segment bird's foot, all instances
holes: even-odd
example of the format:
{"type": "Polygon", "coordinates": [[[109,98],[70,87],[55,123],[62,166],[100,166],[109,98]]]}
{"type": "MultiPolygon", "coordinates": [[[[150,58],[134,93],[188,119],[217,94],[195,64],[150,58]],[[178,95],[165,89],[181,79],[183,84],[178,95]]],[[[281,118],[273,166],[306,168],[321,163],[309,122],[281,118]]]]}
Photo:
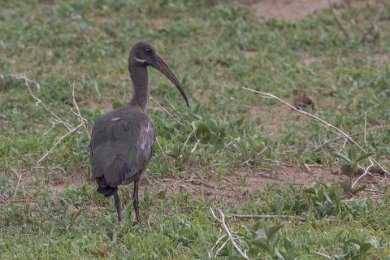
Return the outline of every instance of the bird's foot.
{"type": "Polygon", "coordinates": [[[122,221],[118,221],[118,227],[123,228],[124,226],[123,222],[122,221]]]}

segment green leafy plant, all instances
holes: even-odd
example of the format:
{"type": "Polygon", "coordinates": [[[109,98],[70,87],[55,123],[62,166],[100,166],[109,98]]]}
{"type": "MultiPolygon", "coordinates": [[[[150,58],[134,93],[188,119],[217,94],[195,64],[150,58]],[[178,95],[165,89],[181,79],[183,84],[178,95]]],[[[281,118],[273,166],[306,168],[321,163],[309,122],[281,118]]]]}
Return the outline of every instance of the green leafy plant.
{"type": "Polygon", "coordinates": [[[342,198],[341,194],[335,185],[328,185],[321,183],[316,183],[315,187],[304,189],[304,193],[316,210],[317,217],[334,216],[340,211],[341,200],[342,198]]]}
{"type": "Polygon", "coordinates": [[[367,257],[371,254],[370,250],[377,247],[378,243],[379,242],[374,239],[370,239],[366,241],[362,241],[357,239],[350,239],[342,241],[342,252],[341,252],[334,256],[336,260],[349,259],[358,260],[363,259],[367,259],[367,257]]]}
{"type": "Polygon", "coordinates": [[[288,260],[297,259],[298,255],[296,251],[296,248],[290,239],[286,236],[281,243],[281,238],[280,231],[283,225],[274,225],[270,227],[266,228],[260,228],[260,222],[251,227],[245,225],[243,233],[244,235],[245,241],[249,249],[248,251],[250,256],[256,258],[263,256],[264,254],[269,256],[274,259],[284,260],[288,260]]]}
{"type": "Polygon", "coordinates": [[[364,160],[373,155],[373,153],[364,153],[357,156],[356,153],[352,153],[350,149],[349,156],[349,157],[345,155],[338,152],[334,152],[333,154],[337,157],[341,166],[341,173],[349,178],[342,184],[343,190],[349,195],[353,195],[357,193],[362,190],[364,190],[366,186],[364,185],[360,185],[356,187],[353,187],[353,179],[358,171],[359,170],[358,163],[364,160]]]}

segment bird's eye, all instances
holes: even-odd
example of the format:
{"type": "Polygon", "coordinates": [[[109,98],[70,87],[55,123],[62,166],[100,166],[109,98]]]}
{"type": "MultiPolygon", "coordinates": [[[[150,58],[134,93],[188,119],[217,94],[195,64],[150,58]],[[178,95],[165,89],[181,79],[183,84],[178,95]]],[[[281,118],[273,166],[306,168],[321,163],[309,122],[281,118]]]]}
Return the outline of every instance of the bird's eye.
{"type": "Polygon", "coordinates": [[[146,55],[150,55],[152,51],[150,50],[152,49],[145,49],[145,53],[146,55]]]}

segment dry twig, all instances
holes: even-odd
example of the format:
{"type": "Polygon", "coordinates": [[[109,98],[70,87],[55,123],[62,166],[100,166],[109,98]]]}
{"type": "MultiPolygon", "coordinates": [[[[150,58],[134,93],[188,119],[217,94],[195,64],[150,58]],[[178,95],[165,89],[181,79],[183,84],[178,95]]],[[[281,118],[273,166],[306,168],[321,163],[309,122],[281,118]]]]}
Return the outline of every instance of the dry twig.
{"type": "Polygon", "coordinates": [[[176,114],[181,118],[183,117],[181,115],[177,110],[167,98],[164,98],[164,99],[169,105],[176,114]]]}
{"type": "Polygon", "coordinates": [[[166,155],[166,154],[163,150],[158,138],[158,136],[156,136],[156,142],[162,154],[166,155]]]}
{"type": "Polygon", "coordinates": [[[91,135],[87,125],[88,123],[88,121],[82,116],[78,105],[75,96],[75,84],[73,81],[72,86],[72,98],[73,104],[77,112],[74,112],[72,109],[73,114],[75,114],[79,121],[82,125],[87,136],[90,142],[91,140],[91,135]]]}
{"type": "Polygon", "coordinates": [[[24,80],[26,86],[29,91],[30,95],[36,100],[36,105],[40,104],[51,116],[53,119],[52,126],[46,131],[45,131],[44,135],[50,131],[58,124],[62,124],[69,132],[59,138],[51,148],[38,160],[36,164],[41,163],[53,150],[56,146],[68,136],[77,130],[82,126],[87,134],[87,135],[90,140],[90,136],[87,125],[87,120],[81,116],[81,112],[75,99],[74,82],[72,88],[72,92],[73,104],[77,112],[71,110],[73,114],[75,114],[80,122],[79,126],[74,127],[70,124],[62,119],[55,113],[44,104],[40,98],[36,97],[29,84],[32,83],[36,86],[39,91],[40,89],[40,85],[38,82],[28,79],[25,75],[13,74],[8,75],[0,75],[0,78],[12,77],[11,78],[24,80]]]}
{"type": "MultiPolygon", "coordinates": [[[[375,131],[382,130],[388,128],[390,128],[390,125],[384,125],[382,126],[374,127],[370,129],[366,129],[366,126],[364,131],[348,135],[351,137],[353,137],[361,135],[367,135],[367,133],[370,133],[375,131]]],[[[313,151],[317,151],[321,149],[322,147],[326,146],[330,143],[337,141],[341,139],[345,139],[345,136],[339,136],[332,139],[328,140],[327,140],[313,149],[313,151]]]]}
{"type": "MultiPolygon", "coordinates": [[[[58,116],[43,103],[39,98],[35,96],[31,88],[30,87],[29,82],[35,82],[30,80],[28,80],[25,76],[24,81],[25,79],[25,84],[29,91],[31,96],[37,101],[36,104],[36,105],[40,104],[53,118],[54,121],[61,124],[70,131],[73,127],[68,123],[63,120],[58,116]]],[[[38,84],[39,86],[39,83],[35,83],[38,84]]]]}
{"type": "MultiPolygon", "coordinates": [[[[208,259],[211,259],[212,257],[212,255],[211,255],[214,250],[219,243],[225,238],[226,238],[226,235],[221,236],[219,239],[218,239],[214,245],[208,253],[208,259]]],[[[229,237],[220,247],[213,256],[217,257],[220,251],[224,248],[226,244],[229,240],[229,237]]]]}
{"type": "Polygon", "coordinates": [[[369,160],[371,164],[365,169],[364,168],[364,173],[359,176],[352,185],[351,188],[355,188],[353,187],[364,177],[368,174],[369,174],[370,167],[371,168],[376,165],[375,164],[370,157],[369,160]]]}
{"type": "Polygon", "coordinates": [[[218,209],[220,216],[220,218],[217,217],[214,212],[212,208],[210,208],[210,210],[213,216],[217,221],[221,223],[222,227],[227,234],[229,238],[228,240],[230,240],[232,244],[239,254],[245,259],[249,259],[245,252],[242,251],[242,250],[236,242],[232,233],[227,226],[225,222],[225,217],[223,212],[219,209],[218,209]]]}
{"type": "Polygon", "coordinates": [[[27,78],[25,74],[10,74],[6,75],[0,74],[0,77],[1,79],[10,78],[18,80],[22,80],[24,81],[35,85],[38,91],[41,89],[39,88],[41,88],[39,83],[28,78],[27,78]]]}
{"type": "Polygon", "coordinates": [[[342,32],[344,34],[345,38],[349,39],[350,37],[350,35],[346,28],[344,26],[341,20],[337,15],[335,11],[332,3],[331,0],[328,0],[329,8],[330,8],[333,15],[337,24],[342,32]]]}
{"type": "Polygon", "coordinates": [[[178,123],[182,126],[183,126],[185,125],[181,122],[174,116],[163,106],[161,104],[151,97],[150,96],[150,100],[151,100],[161,108],[178,123]]]}

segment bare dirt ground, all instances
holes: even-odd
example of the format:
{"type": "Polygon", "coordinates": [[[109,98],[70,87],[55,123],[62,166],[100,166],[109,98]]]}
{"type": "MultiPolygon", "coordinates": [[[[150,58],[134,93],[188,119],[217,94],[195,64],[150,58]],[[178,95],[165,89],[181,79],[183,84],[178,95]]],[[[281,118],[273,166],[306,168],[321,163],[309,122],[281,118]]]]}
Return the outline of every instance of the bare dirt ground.
{"type": "MultiPolygon", "coordinates": [[[[166,178],[157,180],[150,183],[146,180],[141,181],[141,195],[145,188],[159,192],[166,191],[167,193],[176,194],[182,191],[185,191],[194,196],[205,197],[218,201],[241,201],[246,199],[246,195],[255,190],[262,191],[266,186],[279,189],[278,188],[282,186],[289,185],[304,187],[308,187],[312,186],[318,181],[325,183],[330,183],[334,182],[339,183],[347,178],[342,175],[336,170],[326,168],[321,165],[303,165],[286,164],[278,166],[274,171],[266,171],[260,170],[253,173],[247,174],[243,172],[238,172],[233,175],[225,175],[218,180],[210,176],[202,180],[198,178],[166,178]]],[[[376,176],[368,176],[362,179],[361,184],[365,184],[369,187],[374,187],[380,185],[386,185],[390,184],[390,179],[378,175],[376,176]]]]}
{"type": "Polygon", "coordinates": [[[327,8],[328,4],[327,0],[258,0],[246,1],[250,8],[254,10],[256,15],[267,19],[276,18],[286,20],[293,20],[299,18],[305,17],[307,15],[315,13],[322,9],[327,8]]]}
{"type": "MultiPolygon", "coordinates": [[[[339,183],[347,178],[340,174],[337,170],[327,168],[321,165],[300,165],[284,163],[269,170],[257,170],[253,172],[237,172],[233,174],[224,175],[219,178],[212,175],[193,177],[188,176],[179,178],[172,177],[152,179],[150,182],[144,176],[141,180],[140,189],[140,194],[142,197],[146,189],[150,190],[156,193],[163,191],[169,194],[177,194],[181,192],[186,192],[192,196],[203,198],[208,198],[215,201],[236,202],[245,201],[252,191],[262,191],[266,187],[278,189],[287,185],[292,185],[298,187],[309,187],[314,185],[318,181],[325,183],[339,183]]],[[[57,174],[53,175],[48,178],[47,189],[51,192],[53,196],[60,196],[59,194],[71,186],[80,186],[86,182],[94,182],[91,178],[85,176],[83,172],[76,172],[70,175],[62,174],[57,174]]],[[[367,185],[368,192],[377,190],[378,186],[382,187],[390,184],[390,179],[382,175],[377,174],[373,176],[367,176],[358,183],[367,185]]],[[[24,193],[28,190],[34,193],[34,189],[29,180],[29,172],[23,171],[20,176],[19,183],[20,188],[24,193]]],[[[36,204],[35,200],[22,199],[14,201],[16,203],[27,203],[36,204]]],[[[132,190],[132,185],[129,187],[121,187],[122,193],[126,190],[132,190]]],[[[6,203],[6,200],[0,197],[0,203],[6,203]]],[[[367,193],[370,196],[374,194],[367,193]]]]}
{"type": "MultiPolygon", "coordinates": [[[[308,15],[314,14],[323,9],[329,8],[329,4],[328,0],[243,0],[243,3],[253,10],[256,16],[268,19],[277,18],[275,19],[289,20],[289,21],[301,18],[303,18],[308,15]]],[[[358,0],[330,0],[334,9],[343,8],[347,6],[361,7],[367,4],[372,4],[376,1],[358,0]]]]}

